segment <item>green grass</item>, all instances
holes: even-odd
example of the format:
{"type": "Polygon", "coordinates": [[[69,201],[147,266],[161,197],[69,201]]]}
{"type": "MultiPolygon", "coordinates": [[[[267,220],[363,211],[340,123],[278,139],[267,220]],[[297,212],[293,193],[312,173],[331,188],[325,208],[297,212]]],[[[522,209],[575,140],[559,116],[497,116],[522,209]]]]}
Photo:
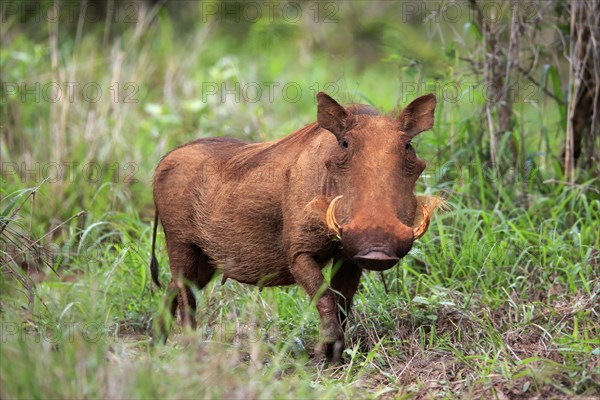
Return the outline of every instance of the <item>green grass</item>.
{"type": "MultiPolygon", "coordinates": [[[[13,18],[4,23],[1,62],[3,82],[97,82],[105,95],[95,104],[80,96],[71,102],[64,96],[57,102],[26,100],[10,95],[2,105],[2,176],[0,211],[0,398],[150,398],[425,397],[460,398],[592,396],[600,395],[600,235],[600,197],[597,179],[581,170],[574,188],[564,184],[556,157],[564,134],[552,101],[516,105],[524,126],[525,152],[519,156],[535,169],[513,168],[506,159],[497,169],[487,165],[487,146],[480,130],[481,97],[439,104],[435,128],[417,139],[417,152],[429,165],[417,188],[419,193],[443,193],[451,209],[435,218],[429,230],[397,267],[382,273],[364,273],[349,323],[345,359],[341,365],[327,365],[314,357],[313,348],[318,339],[318,314],[300,287],[259,289],[218,278],[198,293],[198,331],[176,329],[167,345],[150,345],[150,332],[165,292],[151,285],[148,267],[153,211],[150,182],[154,167],[166,151],[195,137],[231,135],[254,140],[277,139],[316,119],[314,93],[334,81],[338,100],[368,102],[388,111],[401,102],[400,82],[412,79],[410,67],[398,68],[397,48],[385,45],[382,56],[365,67],[349,49],[335,49],[333,56],[339,64],[332,67],[327,43],[313,44],[304,24],[251,25],[244,41],[226,33],[223,25],[197,24],[184,30],[163,11],[156,23],[116,27],[107,45],[103,45],[103,25],[91,26],[79,37],[61,26],[56,49],[48,43],[53,31],[30,32],[13,18]],[[303,95],[292,104],[278,90],[272,103],[264,93],[258,102],[222,100],[219,95],[205,95],[206,84],[244,85],[250,82],[298,83],[303,95]],[[116,80],[122,90],[132,81],[136,102],[115,101],[109,88],[116,80]],[[71,175],[52,180],[50,165],[75,165],[71,175]],[[275,28],[283,45],[263,42],[275,28]],[[255,52],[268,44],[270,52],[255,52]]],[[[449,71],[444,79],[471,78],[452,57],[439,60],[449,71]]],[[[161,282],[170,279],[163,235],[158,236],[161,282]]],[[[336,24],[317,28],[334,42],[349,26],[336,24]]],[[[387,24],[385,37],[391,40],[402,32],[387,24]]]]}

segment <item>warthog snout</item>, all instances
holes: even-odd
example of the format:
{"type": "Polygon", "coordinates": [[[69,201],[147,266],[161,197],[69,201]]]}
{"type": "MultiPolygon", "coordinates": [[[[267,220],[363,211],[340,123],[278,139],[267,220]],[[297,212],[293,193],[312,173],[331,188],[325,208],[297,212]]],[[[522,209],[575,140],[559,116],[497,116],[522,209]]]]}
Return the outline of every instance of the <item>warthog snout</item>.
{"type": "Polygon", "coordinates": [[[386,249],[382,249],[374,248],[360,253],[352,258],[360,265],[364,268],[372,270],[384,270],[388,269],[392,267],[398,262],[400,258],[395,256],[390,256],[388,251],[386,249]]]}
{"type": "Polygon", "coordinates": [[[362,267],[366,269],[380,271],[388,269],[397,264],[397,262],[409,252],[413,243],[413,230],[397,220],[395,224],[389,225],[369,226],[365,227],[358,223],[352,222],[342,228],[342,244],[345,254],[353,259],[362,267]]]}

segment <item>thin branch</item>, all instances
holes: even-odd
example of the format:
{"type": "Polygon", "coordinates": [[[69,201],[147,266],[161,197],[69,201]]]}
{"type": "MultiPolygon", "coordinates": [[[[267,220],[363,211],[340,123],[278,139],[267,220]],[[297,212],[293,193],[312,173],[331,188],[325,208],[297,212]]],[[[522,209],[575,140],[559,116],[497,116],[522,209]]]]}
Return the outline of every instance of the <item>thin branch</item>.
{"type": "Polygon", "coordinates": [[[531,76],[530,72],[519,66],[518,69],[523,75],[524,77],[537,86],[541,88],[546,95],[552,98],[559,103],[561,103],[561,100],[553,93],[548,90],[544,87],[542,87],[541,83],[536,80],[533,76],[531,76]]]}

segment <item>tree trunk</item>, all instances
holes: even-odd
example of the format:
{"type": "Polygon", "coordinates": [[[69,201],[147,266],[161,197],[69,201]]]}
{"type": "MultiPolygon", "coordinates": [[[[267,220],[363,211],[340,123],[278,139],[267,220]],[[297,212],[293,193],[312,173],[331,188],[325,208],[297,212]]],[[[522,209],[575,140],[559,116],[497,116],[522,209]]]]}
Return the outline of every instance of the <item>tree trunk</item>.
{"type": "Polygon", "coordinates": [[[571,3],[570,58],[569,107],[567,125],[567,133],[564,147],[561,152],[561,158],[563,162],[565,178],[572,182],[574,181],[574,170],[578,163],[585,168],[596,168],[596,172],[600,173],[598,165],[600,161],[599,157],[595,154],[597,142],[600,136],[600,50],[598,49],[600,41],[600,0],[582,0],[571,3]]]}

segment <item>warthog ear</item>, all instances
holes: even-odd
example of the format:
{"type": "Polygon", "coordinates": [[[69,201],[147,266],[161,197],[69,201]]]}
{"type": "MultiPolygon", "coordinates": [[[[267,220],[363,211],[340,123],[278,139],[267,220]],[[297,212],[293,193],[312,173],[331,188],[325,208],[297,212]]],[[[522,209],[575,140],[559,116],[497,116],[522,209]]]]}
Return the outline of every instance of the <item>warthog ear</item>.
{"type": "Polygon", "coordinates": [[[332,98],[324,92],[319,92],[317,95],[318,106],[317,115],[317,123],[323,128],[333,133],[339,140],[346,129],[350,124],[353,115],[347,111],[332,98]]]}
{"type": "Polygon", "coordinates": [[[416,99],[403,109],[398,120],[402,131],[411,138],[424,131],[431,129],[434,123],[434,114],[436,103],[436,97],[432,94],[427,94],[416,99]]]}

